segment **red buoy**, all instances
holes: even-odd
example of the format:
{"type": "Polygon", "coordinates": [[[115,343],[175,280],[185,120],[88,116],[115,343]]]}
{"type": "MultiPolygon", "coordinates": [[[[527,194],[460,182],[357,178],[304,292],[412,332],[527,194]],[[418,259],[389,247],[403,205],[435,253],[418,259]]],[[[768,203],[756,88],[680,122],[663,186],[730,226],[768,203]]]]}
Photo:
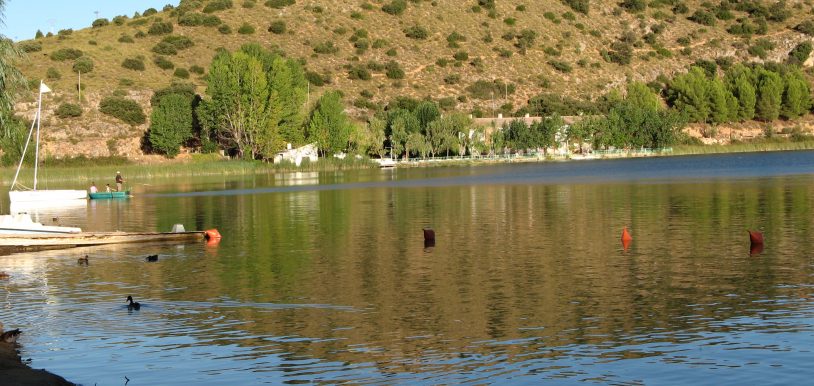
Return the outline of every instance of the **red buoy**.
{"type": "Polygon", "coordinates": [[[628,242],[632,241],[632,237],[628,231],[626,227],[624,227],[623,230],[621,237],[621,239],[624,243],[626,241],[628,242]]]}
{"type": "Polygon", "coordinates": [[[758,245],[756,244],[762,245],[764,242],[764,240],[762,232],[748,230],[748,231],[750,238],[750,243],[754,245],[758,245]]]}
{"type": "Polygon", "coordinates": [[[433,229],[429,228],[423,228],[423,232],[425,241],[433,242],[434,244],[435,240],[435,233],[433,229]]]}
{"type": "Polygon", "coordinates": [[[205,238],[208,240],[217,240],[221,239],[221,236],[218,230],[213,228],[214,229],[206,230],[205,233],[205,238]]]}

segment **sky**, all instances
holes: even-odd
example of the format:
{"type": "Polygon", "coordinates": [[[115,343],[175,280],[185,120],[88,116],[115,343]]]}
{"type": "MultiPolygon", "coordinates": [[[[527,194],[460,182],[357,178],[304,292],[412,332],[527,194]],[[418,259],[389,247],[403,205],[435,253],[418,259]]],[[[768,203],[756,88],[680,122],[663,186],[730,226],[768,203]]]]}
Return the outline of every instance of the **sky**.
{"type": "Polygon", "coordinates": [[[142,13],[145,9],[154,8],[160,11],[166,4],[178,5],[179,0],[5,0],[5,9],[3,22],[0,26],[0,34],[15,41],[33,39],[38,28],[44,33],[51,32],[55,33],[60,30],[70,28],[76,30],[89,27],[96,18],[104,18],[111,19],[118,15],[126,15],[130,17],[136,12],[142,13]]]}

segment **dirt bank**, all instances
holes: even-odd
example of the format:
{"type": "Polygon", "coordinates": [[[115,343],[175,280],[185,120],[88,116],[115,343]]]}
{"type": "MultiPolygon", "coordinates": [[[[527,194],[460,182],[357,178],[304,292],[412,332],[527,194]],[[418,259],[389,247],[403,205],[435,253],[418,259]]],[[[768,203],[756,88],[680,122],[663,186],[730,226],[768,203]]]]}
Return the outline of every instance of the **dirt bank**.
{"type": "Polygon", "coordinates": [[[4,342],[0,342],[0,384],[12,386],[35,386],[62,386],[75,385],[61,377],[50,373],[44,370],[35,370],[24,364],[22,362],[16,351],[14,344],[4,342]]]}

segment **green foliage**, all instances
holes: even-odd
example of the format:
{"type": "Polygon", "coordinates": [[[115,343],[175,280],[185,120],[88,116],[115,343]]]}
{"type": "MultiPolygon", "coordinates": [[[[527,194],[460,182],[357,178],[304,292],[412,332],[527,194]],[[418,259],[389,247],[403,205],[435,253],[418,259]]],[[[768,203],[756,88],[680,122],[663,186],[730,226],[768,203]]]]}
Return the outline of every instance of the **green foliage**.
{"type": "Polygon", "coordinates": [[[453,56],[454,59],[459,61],[463,61],[468,60],[469,56],[467,52],[465,51],[457,51],[453,56]]]}
{"type": "Polygon", "coordinates": [[[570,7],[575,11],[579,12],[586,15],[589,13],[590,4],[590,0],[563,0],[561,1],[570,7]]]}
{"type": "Polygon", "coordinates": [[[143,71],[145,70],[145,66],[144,61],[138,58],[126,58],[122,63],[122,67],[128,69],[138,71],[143,71]]]}
{"type": "Polygon", "coordinates": [[[183,79],[188,79],[189,77],[189,72],[187,69],[183,68],[176,68],[172,76],[183,79]]]}
{"type": "Polygon", "coordinates": [[[405,76],[405,72],[400,66],[398,62],[394,61],[390,61],[385,65],[386,75],[388,79],[403,79],[405,76]]]}
{"type": "Polygon", "coordinates": [[[121,97],[113,96],[107,96],[102,99],[99,105],[100,112],[111,116],[131,125],[139,125],[145,123],[146,117],[142,110],[141,106],[135,101],[121,97]]]}
{"type": "Polygon", "coordinates": [[[562,61],[551,60],[547,63],[555,69],[561,72],[565,73],[569,73],[571,72],[573,68],[572,67],[569,63],[562,61]]]}
{"type": "Polygon", "coordinates": [[[38,52],[42,50],[42,43],[37,41],[25,41],[17,43],[17,47],[22,51],[27,53],[38,52]]]}
{"type": "Polygon", "coordinates": [[[43,33],[38,29],[35,34],[35,39],[39,39],[44,37],[43,33]]]}
{"type": "Polygon", "coordinates": [[[775,44],[767,39],[758,39],[753,45],[748,48],[748,51],[751,55],[759,57],[765,60],[768,54],[767,52],[775,48],[775,44]]]}
{"type": "Polygon", "coordinates": [[[193,113],[191,99],[188,95],[178,94],[166,94],[160,98],[160,101],[152,111],[150,128],[147,134],[149,142],[153,149],[166,155],[171,158],[177,155],[181,145],[192,137],[193,113]]]}
{"type": "Polygon", "coordinates": [[[805,20],[794,27],[795,30],[799,32],[810,36],[814,36],[814,21],[810,20],[805,20]]]}
{"type": "Polygon", "coordinates": [[[755,119],[766,121],[771,121],[777,119],[780,115],[783,94],[785,87],[785,83],[779,74],[759,67],[756,74],[757,84],[756,90],[757,92],[757,98],[755,106],[755,119]]]}
{"type": "Polygon", "coordinates": [[[113,23],[118,26],[124,25],[127,19],[127,16],[119,15],[120,16],[115,16],[112,20],[113,23]]]}
{"type": "Polygon", "coordinates": [[[49,67],[46,72],[46,78],[52,80],[57,80],[61,78],[61,74],[57,69],[53,67],[49,67]]]}
{"type": "Polygon", "coordinates": [[[232,33],[232,28],[227,24],[220,24],[222,25],[218,26],[218,32],[224,35],[227,35],[232,33]]]}
{"type": "Polygon", "coordinates": [[[255,31],[255,27],[254,27],[250,24],[246,22],[245,22],[238,28],[237,32],[240,34],[245,35],[253,34],[255,31]]]}
{"type": "Polygon", "coordinates": [[[406,1],[402,0],[392,0],[386,4],[381,7],[382,11],[391,15],[395,15],[397,16],[402,14],[406,9],[407,5],[406,1]]]}
{"type": "Polygon", "coordinates": [[[321,54],[334,54],[339,51],[339,47],[334,45],[333,41],[326,41],[319,43],[313,47],[313,52],[321,54]]]}
{"type": "Polygon", "coordinates": [[[158,67],[164,70],[172,69],[175,67],[174,63],[163,56],[156,56],[154,59],[154,64],[158,67]]]}
{"type": "Polygon", "coordinates": [[[405,36],[409,38],[418,40],[422,40],[426,39],[429,35],[429,33],[427,29],[418,25],[413,26],[409,27],[404,30],[405,36]]]}
{"type": "Polygon", "coordinates": [[[74,72],[80,72],[84,74],[91,72],[94,68],[94,63],[92,59],[86,56],[82,56],[75,61],[72,68],[74,72]]]}
{"type": "Polygon", "coordinates": [[[205,70],[204,68],[198,65],[191,65],[189,69],[190,72],[193,73],[200,75],[204,74],[205,70]]]}
{"type": "Polygon", "coordinates": [[[171,22],[161,21],[156,20],[150,27],[147,32],[150,35],[162,35],[169,34],[173,32],[173,25],[171,22]]]}
{"type": "Polygon", "coordinates": [[[82,56],[83,54],[82,50],[71,48],[64,48],[53,52],[49,56],[51,60],[57,61],[74,60],[82,56]]]}
{"type": "Polygon", "coordinates": [[[369,70],[362,66],[351,66],[348,70],[348,79],[355,80],[371,80],[372,76],[369,70]]]}
{"type": "Polygon", "coordinates": [[[155,107],[159,105],[164,97],[172,94],[182,95],[192,102],[196,97],[195,85],[190,83],[180,82],[173,82],[170,86],[157,90],[156,90],[151,98],[151,106],[155,107]]]}
{"type": "MultiPolygon", "coordinates": [[[[0,157],[0,165],[7,166],[16,165],[20,160],[23,155],[23,151],[28,139],[27,135],[29,131],[27,125],[18,118],[13,115],[3,119],[3,129],[0,133],[0,148],[4,149],[0,157]]],[[[28,164],[33,164],[34,160],[34,152],[26,151],[24,163],[28,164]]]]}
{"type": "Polygon", "coordinates": [[[673,80],[668,91],[668,101],[670,105],[683,114],[692,122],[706,122],[710,113],[708,80],[702,68],[692,66],[688,73],[676,76],[673,80]]]}
{"type": "Polygon", "coordinates": [[[466,90],[469,92],[470,96],[476,99],[486,100],[506,94],[513,94],[516,88],[515,84],[505,83],[500,80],[495,80],[491,82],[483,80],[479,80],[467,86],[466,90]]]}
{"type": "Polygon", "coordinates": [[[126,34],[122,34],[117,40],[118,42],[123,43],[134,43],[134,39],[130,36],[126,34]]]}
{"type": "Polygon", "coordinates": [[[784,91],[782,97],[782,102],[780,116],[786,119],[795,119],[807,113],[812,108],[812,103],[810,87],[803,74],[799,70],[795,69],[786,72],[783,77],[785,85],[784,91]]]}
{"type": "Polygon", "coordinates": [[[144,11],[141,15],[145,17],[157,14],[159,12],[154,8],[149,8],[145,10],[144,11]]]}
{"type": "Polygon", "coordinates": [[[733,67],[727,72],[726,79],[730,89],[734,97],[738,102],[738,108],[737,113],[732,115],[738,120],[743,121],[753,119],[755,114],[755,107],[757,96],[755,88],[752,82],[752,74],[750,69],[740,65],[733,67]]]}
{"type": "Polygon", "coordinates": [[[281,20],[276,20],[272,22],[268,28],[268,31],[277,35],[282,34],[286,32],[286,25],[285,21],[281,20]]]}
{"type": "Polygon", "coordinates": [[[56,108],[55,114],[57,117],[65,119],[66,118],[78,117],[82,115],[82,110],[80,106],[76,104],[70,103],[61,103],[57,109],[56,108]]]}
{"type": "Polygon", "coordinates": [[[645,10],[647,6],[646,0],[624,0],[620,3],[620,7],[624,8],[626,11],[635,13],[636,12],[641,12],[645,10]]]}
{"type": "Polygon", "coordinates": [[[688,19],[702,25],[709,26],[714,26],[716,23],[716,17],[712,13],[701,9],[697,9],[688,19]]]}
{"type": "Polygon", "coordinates": [[[109,25],[110,23],[108,19],[106,18],[98,18],[92,22],[92,28],[97,28],[109,25]]]}
{"type": "Polygon", "coordinates": [[[205,15],[205,14],[190,12],[192,13],[186,13],[179,17],[178,24],[182,26],[201,26],[214,27],[218,26],[222,23],[221,19],[214,15],[209,14],[205,15]]]}
{"type": "Polygon", "coordinates": [[[232,0],[212,0],[201,10],[205,13],[211,13],[228,9],[232,8],[233,6],[232,0]]]}
{"type": "Polygon", "coordinates": [[[293,5],[295,2],[295,0],[268,0],[263,4],[266,6],[271,8],[280,9],[290,5],[293,5]]]}
{"type": "Polygon", "coordinates": [[[806,61],[809,57],[812,51],[812,43],[809,41],[805,41],[800,43],[793,49],[789,52],[789,56],[788,60],[789,64],[800,65],[806,61]]]}
{"type": "Polygon", "coordinates": [[[307,126],[307,137],[309,141],[316,143],[319,150],[324,154],[337,153],[347,149],[351,130],[351,125],[349,120],[345,113],[339,92],[335,91],[329,91],[321,96],[310,116],[307,126]]]}

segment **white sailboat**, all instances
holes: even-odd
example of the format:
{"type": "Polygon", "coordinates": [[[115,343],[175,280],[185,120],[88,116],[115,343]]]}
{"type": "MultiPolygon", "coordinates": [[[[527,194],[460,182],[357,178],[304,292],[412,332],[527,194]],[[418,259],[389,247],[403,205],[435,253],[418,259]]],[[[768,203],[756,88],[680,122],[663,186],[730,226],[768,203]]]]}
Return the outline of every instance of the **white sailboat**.
{"type": "Polygon", "coordinates": [[[28,135],[22,154],[21,159],[15,174],[9,193],[10,202],[13,203],[33,202],[48,203],[49,205],[58,206],[63,202],[87,198],[87,190],[37,190],[38,178],[39,142],[40,138],[42,94],[52,91],[41,81],[39,91],[37,112],[28,135]],[[18,183],[18,178],[34,129],[36,123],[35,158],[33,188],[28,188],[18,183]]]}

